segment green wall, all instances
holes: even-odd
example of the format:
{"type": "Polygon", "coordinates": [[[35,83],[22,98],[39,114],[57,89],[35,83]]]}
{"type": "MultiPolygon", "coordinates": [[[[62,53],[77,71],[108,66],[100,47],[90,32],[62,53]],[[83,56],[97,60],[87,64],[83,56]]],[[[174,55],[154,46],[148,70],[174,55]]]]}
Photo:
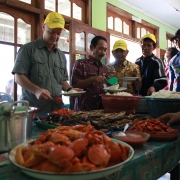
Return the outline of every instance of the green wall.
{"type": "Polygon", "coordinates": [[[157,21],[132,8],[127,6],[127,5],[121,3],[117,0],[92,0],[92,27],[95,28],[105,31],[106,31],[106,17],[107,17],[106,13],[107,7],[107,3],[108,3],[119,8],[128,12],[131,14],[156,26],[159,27],[159,45],[160,49],[166,49],[166,32],[171,33],[169,34],[174,34],[176,30],[157,21]]]}

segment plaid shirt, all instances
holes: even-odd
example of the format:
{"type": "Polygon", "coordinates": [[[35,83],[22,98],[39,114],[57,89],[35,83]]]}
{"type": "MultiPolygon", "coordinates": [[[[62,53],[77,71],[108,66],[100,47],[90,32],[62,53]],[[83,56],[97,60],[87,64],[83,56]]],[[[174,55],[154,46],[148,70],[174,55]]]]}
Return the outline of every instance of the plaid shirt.
{"type": "MultiPolygon", "coordinates": [[[[140,72],[139,66],[126,60],[122,63],[122,64],[118,66],[114,64],[116,63],[114,62],[107,65],[109,74],[118,78],[127,77],[141,77],[140,72]]],[[[127,82],[127,89],[126,91],[132,94],[135,94],[135,90],[133,85],[132,82],[127,82]]],[[[121,87],[122,85],[122,80],[119,80],[118,82],[121,87]]]]}
{"type": "MultiPolygon", "coordinates": [[[[99,65],[97,65],[94,59],[93,59],[90,55],[88,59],[81,59],[76,61],[73,67],[72,72],[72,86],[80,80],[84,80],[89,78],[92,76],[106,76],[104,77],[108,78],[108,71],[107,67],[100,62],[99,61],[99,65]]],[[[93,82],[93,83],[83,89],[87,92],[79,96],[75,99],[74,109],[75,111],[82,110],[91,110],[102,109],[102,102],[100,94],[104,94],[103,83],[101,84],[97,82],[93,82]]]]}

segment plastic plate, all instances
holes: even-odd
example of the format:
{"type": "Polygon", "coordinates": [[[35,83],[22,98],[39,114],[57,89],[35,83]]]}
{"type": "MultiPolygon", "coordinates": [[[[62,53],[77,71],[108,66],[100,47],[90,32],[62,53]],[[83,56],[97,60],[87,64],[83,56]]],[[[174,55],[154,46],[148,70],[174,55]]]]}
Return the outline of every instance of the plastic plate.
{"type": "Polygon", "coordinates": [[[166,141],[173,140],[179,137],[179,133],[175,133],[171,134],[150,134],[150,140],[161,141],[166,141]]]}
{"type": "Polygon", "coordinates": [[[80,91],[73,93],[63,92],[65,93],[60,93],[60,95],[69,96],[78,96],[86,92],[87,91],[80,91]]]}
{"type": "Polygon", "coordinates": [[[134,81],[138,79],[140,77],[122,77],[124,78],[119,78],[120,80],[125,81],[134,81]]]}
{"type": "Polygon", "coordinates": [[[106,90],[110,92],[120,92],[126,90],[128,88],[122,87],[117,88],[119,89],[114,89],[114,90],[109,88],[109,87],[103,89],[106,90]]]}

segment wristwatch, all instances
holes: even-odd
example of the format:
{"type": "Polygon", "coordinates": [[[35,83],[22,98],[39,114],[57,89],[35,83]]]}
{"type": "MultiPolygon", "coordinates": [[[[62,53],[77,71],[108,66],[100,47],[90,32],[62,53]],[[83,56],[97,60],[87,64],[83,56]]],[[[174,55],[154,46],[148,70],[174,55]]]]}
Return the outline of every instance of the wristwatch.
{"type": "Polygon", "coordinates": [[[66,90],[67,92],[74,88],[70,87],[66,90]]]}

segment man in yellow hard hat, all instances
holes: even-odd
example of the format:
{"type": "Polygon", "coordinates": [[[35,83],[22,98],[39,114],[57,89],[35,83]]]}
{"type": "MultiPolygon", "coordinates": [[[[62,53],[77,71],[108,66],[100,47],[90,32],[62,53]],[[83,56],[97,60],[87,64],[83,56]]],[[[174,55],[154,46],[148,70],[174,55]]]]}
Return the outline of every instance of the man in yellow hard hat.
{"type": "Polygon", "coordinates": [[[140,95],[145,96],[150,95],[154,92],[158,91],[164,88],[167,84],[167,78],[165,74],[163,62],[158,57],[153,54],[153,52],[156,48],[156,39],[154,35],[152,34],[146,34],[141,38],[140,43],[142,50],[142,56],[136,60],[135,64],[139,65],[142,79],[142,87],[140,91],[140,95]]]}
{"type": "Polygon", "coordinates": [[[46,17],[45,21],[42,25],[43,35],[38,39],[32,42],[26,44],[22,46],[19,50],[17,55],[15,64],[12,72],[15,76],[15,80],[22,88],[22,99],[29,101],[30,106],[38,107],[39,109],[36,114],[43,114],[59,109],[63,107],[63,102],[58,103],[53,99],[59,96],[59,93],[61,93],[61,90],[67,91],[73,88],[67,83],[68,77],[66,66],[66,59],[63,53],[56,45],[59,40],[62,30],[64,29],[65,21],[62,15],[56,12],[50,12],[46,17]]]}
{"type": "MultiPolygon", "coordinates": [[[[127,56],[129,51],[127,45],[127,44],[124,40],[120,39],[121,40],[118,40],[114,43],[112,53],[115,59],[115,60],[113,63],[107,64],[109,74],[120,79],[121,78],[124,77],[137,77],[137,79],[136,80],[127,82],[127,89],[126,91],[132,94],[134,94],[138,93],[141,88],[141,78],[140,73],[139,66],[134,63],[129,62],[131,61],[126,60],[126,56],[127,56]]],[[[119,85],[122,86],[123,86],[123,82],[120,80],[119,81],[119,85]]]]}

